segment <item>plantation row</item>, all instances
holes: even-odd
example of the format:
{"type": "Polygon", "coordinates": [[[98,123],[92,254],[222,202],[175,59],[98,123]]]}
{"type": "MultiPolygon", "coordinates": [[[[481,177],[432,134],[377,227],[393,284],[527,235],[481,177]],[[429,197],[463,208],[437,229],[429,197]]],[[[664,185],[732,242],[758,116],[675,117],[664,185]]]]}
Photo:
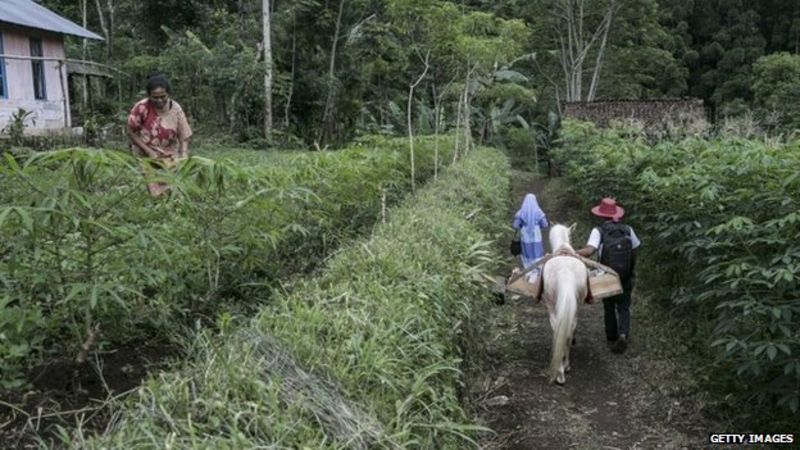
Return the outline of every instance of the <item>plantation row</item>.
{"type": "Polygon", "coordinates": [[[672,306],[687,315],[697,334],[695,345],[712,356],[706,373],[716,388],[733,394],[731,404],[741,414],[757,402],[769,409],[797,414],[800,403],[800,308],[798,297],[800,280],[800,144],[772,145],[740,139],[707,140],[692,138],[677,142],[663,142],[652,146],[627,134],[624,130],[600,130],[587,123],[567,122],[563,130],[563,143],[554,156],[585,199],[596,199],[605,195],[615,196],[627,210],[630,222],[648,235],[647,246],[662,273],[668,274],[661,287],[672,300],[672,306]]]}
{"type": "Polygon", "coordinates": [[[485,297],[488,292],[470,282],[470,274],[491,261],[487,235],[494,236],[503,223],[508,186],[508,161],[499,151],[478,148],[390,214],[390,221],[377,227],[372,236],[338,251],[317,278],[301,281],[274,295],[249,324],[223,323],[218,334],[200,333],[190,358],[181,370],[149,380],[119,413],[120,420],[104,435],[86,440],[77,429],[66,439],[73,448],[465,448],[475,431],[460,403],[462,345],[470,333],[472,299],[485,297]]]}
{"type": "MultiPolygon", "coordinates": [[[[407,141],[376,138],[362,145],[336,152],[321,152],[273,158],[262,152],[249,152],[246,165],[236,164],[224,152],[188,160],[177,173],[155,172],[172,186],[171,198],[152,199],[147,193],[140,163],[125,153],[76,149],[36,154],[21,162],[7,156],[0,166],[0,381],[4,387],[19,386],[25,363],[50,354],[80,356],[83,347],[96,343],[167,337],[181,325],[197,318],[215,319],[219,311],[254,310],[253,294],[271,289],[285,276],[311,268],[342,239],[351,238],[379,218],[383,196],[389,205],[410,189],[407,141]]],[[[434,147],[440,162],[451,159],[452,139],[417,139],[416,176],[419,183],[434,173],[434,147]]]]}

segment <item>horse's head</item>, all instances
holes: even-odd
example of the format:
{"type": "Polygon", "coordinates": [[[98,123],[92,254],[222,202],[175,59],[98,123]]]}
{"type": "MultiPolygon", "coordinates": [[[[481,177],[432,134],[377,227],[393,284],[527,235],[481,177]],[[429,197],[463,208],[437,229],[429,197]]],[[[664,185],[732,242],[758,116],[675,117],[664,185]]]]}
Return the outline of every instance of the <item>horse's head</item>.
{"type": "Polygon", "coordinates": [[[566,245],[571,249],[570,235],[577,225],[573,223],[570,227],[560,224],[556,224],[551,227],[549,234],[551,249],[554,252],[566,245]]]}

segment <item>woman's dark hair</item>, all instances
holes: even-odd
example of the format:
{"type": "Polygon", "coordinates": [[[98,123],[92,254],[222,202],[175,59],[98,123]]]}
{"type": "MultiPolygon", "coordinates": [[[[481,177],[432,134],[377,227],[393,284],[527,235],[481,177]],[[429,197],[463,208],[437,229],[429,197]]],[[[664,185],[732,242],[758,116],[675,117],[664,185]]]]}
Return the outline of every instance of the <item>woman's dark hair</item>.
{"type": "Polygon", "coordinates": [[[147,79],[146,88],[148,96],[155,88],[163,88],[169,94],[171,94],[171,86],[169,80],[164,75],[160,74],[149,74],[147,79]]]}

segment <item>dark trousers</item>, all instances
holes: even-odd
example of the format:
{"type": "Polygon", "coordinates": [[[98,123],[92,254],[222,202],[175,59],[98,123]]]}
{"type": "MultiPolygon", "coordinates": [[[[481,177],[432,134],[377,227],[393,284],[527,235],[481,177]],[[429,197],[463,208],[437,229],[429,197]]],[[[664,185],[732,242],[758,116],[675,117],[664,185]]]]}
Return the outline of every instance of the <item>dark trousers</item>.
{"type": "Polygon", "coordinates": [[[630,335],[630,314],[631,296],[634,284],[634,276],[622,281],[623,293],[616,296],[610,297],[603,299],[604,308],[605,331],[608,340],[616,340],[620,334],[630,335]]]}

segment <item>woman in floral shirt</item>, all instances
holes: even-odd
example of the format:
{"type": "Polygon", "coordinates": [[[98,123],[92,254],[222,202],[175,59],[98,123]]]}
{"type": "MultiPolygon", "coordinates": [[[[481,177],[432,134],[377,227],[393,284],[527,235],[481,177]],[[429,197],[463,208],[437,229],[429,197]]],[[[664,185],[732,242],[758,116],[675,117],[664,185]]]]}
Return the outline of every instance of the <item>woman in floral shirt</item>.
{"type": "MultiPolygon", "coordinates": [[[[188,142],[192,132],[182,108],[179,104],[170,98],[171,88],[169,81],[163,75],[153,75],[148,78],[146,88],[148,97],[136,103],[131,110],[127,122],[128,133],[131,140],[130,146],[133,153],[138,156],[151,158],[160,161],[167,166],[173,166],[175,162],[188,156],[188,142]]],[[[153,196],[157,196],[164,192],[168,187],[164,182],[148,184],[149,191],[153,196]]]]}

